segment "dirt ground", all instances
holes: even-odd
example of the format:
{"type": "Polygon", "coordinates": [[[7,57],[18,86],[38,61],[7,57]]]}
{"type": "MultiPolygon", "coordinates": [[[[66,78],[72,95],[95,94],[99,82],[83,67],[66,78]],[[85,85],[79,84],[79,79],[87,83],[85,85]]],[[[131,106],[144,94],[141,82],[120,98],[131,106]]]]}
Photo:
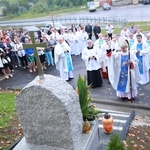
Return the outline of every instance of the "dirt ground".
{"type": "MultiPolygon", "coordinates": [[[[146,116],[136,116],[134,120],[133,120],[128,133],[125,141],[123,141],[126,148],[133,147],[132,150],[149,150],[150,148],[150,117],[146,116]]],[[[5,150],[18,139],[23,135],[23,133],[21,125],[19,122],[17,115],[16,114],[12,120],[8,123],[12,125],[6,128],[0,128],[0,150],[5,150]]]]}
{"type": "Polygon", "coordinates": [[[5,128],[0,128],[0,150],[6,150],[7,148],[8,147],[12,144],[23,135],[23,133],[21,125],[19,122],[17,115],[16,114],[13,118],[13,119],[10,120],[8,124],[9,124],[11,125],[5,128]]]}
{"type": "Polygon", "coordinates": [[[130,148],[128,147],[133,147],[134,150],[150,150],[150,117],[148,116],[136,116],[134,120],[133,120],[128,132],[127,136],[125,142],[124,140],[125,147],[130,148]]]}

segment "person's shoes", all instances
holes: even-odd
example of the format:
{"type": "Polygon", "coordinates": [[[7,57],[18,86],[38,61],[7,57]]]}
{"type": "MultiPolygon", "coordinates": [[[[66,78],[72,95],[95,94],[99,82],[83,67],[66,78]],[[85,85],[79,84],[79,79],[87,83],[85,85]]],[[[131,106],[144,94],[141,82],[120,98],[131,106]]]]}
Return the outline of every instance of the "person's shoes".
{"type": "Polygon", "coordinates": [[[9,76],[6,75],[5,78],[8,79],[9,79],[9,76]]]}
{"type": "Polygon", "coordinates": [[[32,70],[35,72],[36,72],[36,69],[32,70]]]}
{"type": "Polygon", "coordinates": [[[125,97],[121,97],[121,98],[124,102],[127,98],[125,97]]]}
{"type": "Polygon", "coordinates": [[[11,70],[11,72],[14,72],[14,70],[11,70]]]}
{"type": "Polygon", "coordinates": [[[12,73],[11,75],[10,73],[9,77],[13,77],[12,73]]]}
{"type": "Polygon", "coordinates": [[[50,66],[50,64],[47,65],[50,66]]]}
{"type": "Polygon", "coordinates": [[[54,64],[51,65],[54,66],[54,64]]]}
{"type": "Polygon", "coordinates": [[[32,73],[32,70],[29,70],[30,73],[32,73]]]}
{"type": "Polygon", "coordinates": [[[75,79],[73,78],[69,78],[69,80],[75,79]]]}

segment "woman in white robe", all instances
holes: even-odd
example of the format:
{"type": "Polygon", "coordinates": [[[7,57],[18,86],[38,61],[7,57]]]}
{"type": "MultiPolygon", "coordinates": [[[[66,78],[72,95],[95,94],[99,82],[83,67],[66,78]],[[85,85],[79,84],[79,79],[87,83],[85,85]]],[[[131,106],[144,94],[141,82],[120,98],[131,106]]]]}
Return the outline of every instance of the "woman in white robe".
{"type": "Polygon", "coordinates": [[[75,30],[73,33],[73,41],[74,39],[73,47],[73,51],[75,55],[75,56],[79,56],[80,54],[79,40],[77,35],[75,30]]]}
{"type": "Polygon", "coordinates": [[[74,44],[73,33],[71,29],[70,28],[67,38],[67,40],[71,48],[71,55],[74,55],[75,54],[74,50],[73,46],[74,48],[74,44]]]}
{"type": "Polygon", "coordinates": [[[82,32],[81,27],[78,27],[76,34],[77,35],[79,46],[79,50],[81,54],[83,50],[82,39],[82,32]]]}
{"type": "Polygon", "coordinates": [[[87,47],[87,42],[88,36],[87,32],[85,32],[84,28],[82,28],[81,39],[82,46],[81,47],[81,54],[83,50],[83,49],[87,47]]]}

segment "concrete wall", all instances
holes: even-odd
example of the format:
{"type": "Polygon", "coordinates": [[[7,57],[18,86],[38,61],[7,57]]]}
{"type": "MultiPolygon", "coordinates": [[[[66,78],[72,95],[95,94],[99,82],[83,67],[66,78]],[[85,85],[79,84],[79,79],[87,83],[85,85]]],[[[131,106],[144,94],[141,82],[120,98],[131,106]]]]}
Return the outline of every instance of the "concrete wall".
{"type": "Polygon", "coordinates": [[[115,6],[120,6],[123,5],[121,6],[126,5],[133,4],[133,0],[112,0],[112,5],[115,6]]]}
{"type": "Polygon", "coordinates": [[[112,0],[100,0],[99,2],[101,7],[103,4],[104,3],[110,3],[108,4],[112,5],[112,0]]]}

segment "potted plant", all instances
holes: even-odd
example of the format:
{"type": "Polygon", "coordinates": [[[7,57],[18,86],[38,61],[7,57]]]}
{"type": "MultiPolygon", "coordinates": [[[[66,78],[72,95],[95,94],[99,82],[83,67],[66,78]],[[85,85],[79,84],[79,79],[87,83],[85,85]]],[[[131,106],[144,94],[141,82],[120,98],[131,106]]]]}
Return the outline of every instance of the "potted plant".
{"type": "Polygon", "coordinates": [[[86,119],[91,122],[92,121],[94,121],[97,116],[97,114],[101,113],[100,109],[94,107],[96,106],[92,104],[91,105],[92,97],[89,96],[90,92],[89,91],[89,87],[90,89],[91,85],[87,86],[86,83],[86,76],[84,76],[84,79],[80,74],[77,81],[77,85],[76,92],[78,93],[79,97],[79,101],[83,117],[84,122],[86,119]]]}

